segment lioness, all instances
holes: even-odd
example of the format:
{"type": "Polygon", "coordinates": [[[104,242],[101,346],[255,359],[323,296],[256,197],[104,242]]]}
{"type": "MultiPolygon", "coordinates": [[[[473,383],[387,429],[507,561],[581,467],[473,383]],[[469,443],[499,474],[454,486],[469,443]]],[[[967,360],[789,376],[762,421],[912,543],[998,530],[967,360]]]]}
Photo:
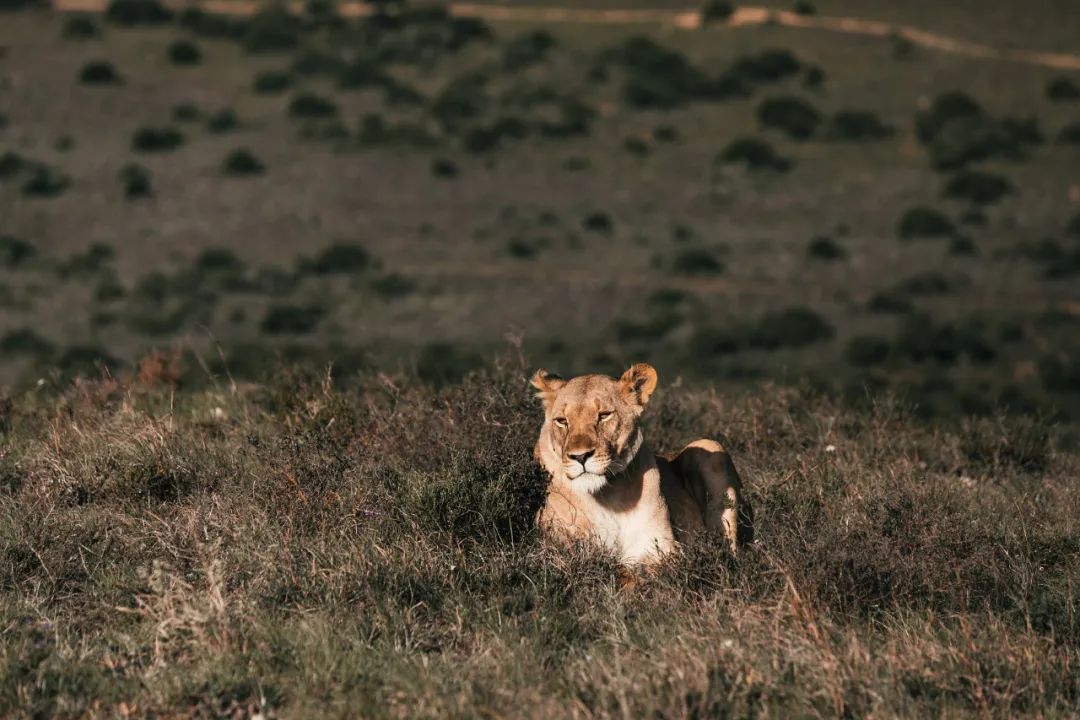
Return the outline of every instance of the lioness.
{"type": "Polygon", "coordinates": [[[639,419],[659,381],[655,369],[646,363],[632,365],[618,380],[598,373],[566,380],[540,369],[531,380],[544,406],[545,419],[533,454],[550,476],[545,505],[537,516],[541,531],[566,540],[593,538],[614,551],[625,565],[653,564],[691,534],[706,529],[721,529],[733,551],[752,538],[752,509],[742,496],[741,482],[730,456],[716,440],[697,439],[672,457],[655,457],[644,441],[639,419]]]}

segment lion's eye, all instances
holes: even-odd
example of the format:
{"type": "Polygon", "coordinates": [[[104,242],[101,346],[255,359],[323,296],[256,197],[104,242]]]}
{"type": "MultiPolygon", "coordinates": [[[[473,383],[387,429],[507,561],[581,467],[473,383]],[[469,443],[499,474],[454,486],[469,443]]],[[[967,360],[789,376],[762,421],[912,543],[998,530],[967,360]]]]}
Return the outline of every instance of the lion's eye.
{"type": "Polygon", "coordinates": [[[563,428],[567,427],[567,422],[566,418],[559,417],[554,419],[553,421],[558,427],[563,428]]]}
{"type": "Polygon", "coordinates": [[[614,411],[603,411],[598,414],[599,421],[603,422],[608,419],[614,415],[614,411]]]}

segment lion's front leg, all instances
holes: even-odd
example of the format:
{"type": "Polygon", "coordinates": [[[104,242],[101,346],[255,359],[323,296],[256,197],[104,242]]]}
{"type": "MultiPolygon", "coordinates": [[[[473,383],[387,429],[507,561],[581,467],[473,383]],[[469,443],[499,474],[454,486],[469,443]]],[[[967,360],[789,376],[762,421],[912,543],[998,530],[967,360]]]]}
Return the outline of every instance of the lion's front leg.
{"type": "Polygon", "coordinates": [[[733,552],[737,552],[738,546],[753,541],[753,510],[743,495],[741,480],[729,455],[720,443],[713,440],[701,439],[688,444],[672,461],[685,482],[693,489],[693,494],[704,499],[702,514],[706,529],[722,531],[733,552]]]}

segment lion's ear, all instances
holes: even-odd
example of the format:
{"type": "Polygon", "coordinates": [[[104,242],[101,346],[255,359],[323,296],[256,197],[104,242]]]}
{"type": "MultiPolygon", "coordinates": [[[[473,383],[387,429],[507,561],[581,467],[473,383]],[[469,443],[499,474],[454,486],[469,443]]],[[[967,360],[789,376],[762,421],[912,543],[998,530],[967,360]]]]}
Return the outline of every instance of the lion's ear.
{"type": "Polygon", "coordinates": [[[530,382],[533,387],[537,389],[537,395],[542,401],[546,409],[551,405],[558,391],[566,385],[567,381],[560,377],[543,369],[539,369],[533,376],[530,382]]]}
{"type": "Polygon", "coordinates": [[[658,383],[658,374],[652,366],[646,363],[637,363],[627,370],[621,377],[619,382],[620,388],[629,401],[637,406],[639,410],[644,408],[649,401],[658,383]]]}

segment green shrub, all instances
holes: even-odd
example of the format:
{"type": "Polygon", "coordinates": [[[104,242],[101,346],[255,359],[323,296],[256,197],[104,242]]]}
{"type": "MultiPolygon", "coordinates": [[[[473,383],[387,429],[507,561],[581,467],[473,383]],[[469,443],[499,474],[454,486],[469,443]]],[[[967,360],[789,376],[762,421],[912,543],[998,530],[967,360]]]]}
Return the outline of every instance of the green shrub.
{"type": "Polygon", "coordinates": [[[595,233],[609,235],[614,232],[614,223],[611,217],[608,213],[601,211],[595,211],[586,215],[582,221],[582,226],[584,230],[595,233]]]}
{"type": "Polygon", "coordinates": [[[789,308],[778,312],[768,313],[760,318],[756,325],[748,330],[748,341],[752,347],[771,350],[787,347],[799,347],[831,339],[835,333],[833,327],[817,313],[807,308],[789,308]]]}
{"type": "Polygon", "coordinates": [[[198,121],[201,117],[201,111],[198,106],[190,102],[185,102],[173,106],[172,116],[174,121],[188,123],[198,121]]]}
{"type": "Polygon", "coordinates": [[[199,64],[202,59],[202,54],[198,47],[192,42],[185,40],[178,40],[169,45],[167,52],[169,60],[174,64],[180,66],[194,66],[199,64]]]}
{"type": "Polygon", "coordinates": [[[247,23],[245,19],[234,16],[208,12],[198,7],[188,7],[180,12],[178,22],[181,27],[198,36],[214,39],[240,39],[246,31],[247,23]]]}
{"type": "Polygon", "coordinates": [[[37,253],[36,248],[28,242],[10,235],[0,235],[0,268],[14,269],[23,265],[34,258],[37,253]]]}
{"type": "Polygon", "coordinates": [[[295,74],[303,76],[316,76],[337,77],[346,69],[347,65],[337,54],[313,49],[308,49],[301,52],[292,62],[291,69],[295,74]]]}
{"type": "Polygon", "coordinates": [[[680,134],[678,130],[675,126],[668,124],[663,124],[653,128],[652,137],[656,142],[669,143],[679,142],[680,134]]]}
{"type": "Polygon", "coordinates": [[[389,79],[378,62],[370,57],[360,57],[344,66],[338,74],[338,84],[341,89],[363,89],[373,87],[382,87],[386,85],[389,79]]]}
{"type": "Polygon", "coordinates": [[[780,172],[787,172],[793,164],[789,159],[779,156],[769,142],[763,139],[750,137],[751,138],[739,138],[730,142],[717,158],[719,162],[726,164],[742,164],[750,171],[766,170],[780,172]]]}
{"type": "Polygon", "coordinates": [[[371,254],[362,246],[358,244],[342,243],[335,243],[324,249],[313,261],[310,269],[317,274],[321,275],[343,273],[353,273],[365,270],[372,264],[371,254]]]}
{"type": "Polygon", "coordinates": [[[916,129],[919,139],[925,143],[929,143],[948,124],[955,121],[980,117],[984,115],[983,109],[975,100],[965,93],[957,91],[942,94],[936,97],[927,111],[918,113],[916,117],[916,129]]]}
{"type": "Polygon", "coordinates": [[[735,11],[735,7],[734,3],[727,0],[709,0],[702,5],[700,12],[702,23],[707,24],[711,22],[725,22],[732,16],[735,11]]]}
{"type": "Polygon", "coordinates": [[[25,327],[8,332],[0,338],[0,352],[12,355],[47,356],[53,352],[54,346],[51,342],[41,336],[32,329],[25,327]]]}
{"type": "Polygon", "coordinates": [[[826,79],[826,73],[820,66],[808,66],[805,70],[803,77],[803,84],[807,89],[818,90],[823,86],[826,79]]]}
{"type": "Polygon", "coordinates": [[[794,11],[798,14],[807,16],[816,14],[816,6],[808,0],[797,0],[794,5],[794,11]]]}
{"type": "Polygon", "coordinates": [[[851,338],[848,343],[845,351],[845,355],[849,363],[857,367],[870,367],[880,364],[889,358],[891,347],[888,342],[878,337],[865,335],[858,335],[851,338]]]}
{"type": "Polygon", "coordinates": [[[301,20],[289,12],[284,5],[275,3],[265,7],[250,19],[245,29],[242,41],[244,49],[248,52],[258,54],[283,52],[295,49],[299,44],[302,26],[301,20]]]}
{"type": "Polygon", "coordinates": [[[140,165],[132,163],[124,166],[119,173],[119,178],[124,190],[125,197],[130,200],[151,197],[153,193],[151,175],[148,169],[140,165]]]}
{"type": "Polygon", "coordinates": [[[1080,121],[1074,121],[1062,127],[1057,136],[1057,142],[1063,144],[1080,144],[1080,121]]]}
{"type": "Polygon", "coordinates": [[[723,261],[712,252],[703,248],[686,248],[678,252],[672,260],[671,266],[673,272],[684,275],[697,276],[713,276],[721,274],[725,268],[723,261]]]}
{"type": "Polygon", "coordinates": [[[954,322],[937,323],[928,316],[917,314],[908,317],[903,324],[896,340],[895,347],[898,353],[916,363],[934,362],[942,364],[954,364],[962,357],[968,357],[972,362],[983,363],[991,361],[996,355],[993,344],[984,337],[985,329],[976,323],[969,323],[965,326],[954,322]]]}
{"type": "Polygon", "coordinates": [[[116,71],[112,63],[105,61],[90,61],[84,65],[80,72],[79,79],[82,84],[95,85],[115,85],[122,84],[123,80],[116,71]]]}
{"type": "Polygon", "coordinates": [[[339,112],[336,104],[326,99],[312,93],[303,93],[293,98],[289,105],[289,113],[291,117],[302,119],[322,119],[334,117],[339,112]]]}
{"type": "Polygon", "coordinates": [[[1080,211],[1066,224],[1065,229],[1066,234],[1076,238],[1080,239],[1080,211]]]}
{"type": "Polygon", "coordinates": [[[292,87],[293,81],[292,75],[287,72],[278,70],[269,70],[265,71],[260,71],[256,76],[253,82],[253,89],[255,93],[265,95],[273,95],[280,94],[292,87]]]}
{"type": "Polygon", "coordinates": [[[21,190],[22,194],[27,197],[52,198],[61,195],[70,185],[70,178],[60,170],[47,166],[38,164],[33,166],[23,184],[21,190]]]}
{"type": "Polygon", "coordinates": [[[97,39],[101,37],[101,30],[98,24],[91,16],[83,15],[74,15],[66,18],[62,32],[62,38],[70,40],[75,40],[79,41],[97,39]]]}
{"type": "Polygon", "coordinates": [[[817,110],[807,102],[799,98],[791,96],[778,96],[765,99],[759,106],[757,116],[762,127],[782,130],[795,140],[804,140],[810,138],[815,132],[822,119],[817,110]]]}
{"type": "Polygon", "coordinates": [[[925,296],[944,295],[953,293],[959,286],[967,284],[967,279],[962,276],[949,276],[937,271],[926,271],[909,276],[895,285],[895,292],[905,296],[925,296]]]}
{"type": "Polygon", "coordinates": [[[120,361],[101,348],[82,345],[75,345],[66,349],[55,362],[55,366],[66,378],[85,377],[92,378],[100,376],[104,373],[112,373],[121,367],[120,361]]]}
{"type": "Polygon", "coordinates": [[[444,158],[436,158],[432,163],[432,174],[436,177],[446,179],[450,179],[458,177],[460,173],[459,169],[456,163],[444,158]]]}
{"type": "Polygon", "coordinates": [[[264,174],[266,169],[263,163],[249,150],[245,148],[240,148],[231,152],[222,163],[222,173],[227,176],[238,177],[248,177],[264,174]]]}
{"type": "Polygon", "coordinates": [[[484,362],[483,358],[476,352],[445,342],[435,342],[424,347],[417,358],[416,369],[417,376],[427,383],[440,387],[460,382],[467,374],[482,366],[484,362]]]}
{"type": "Polygon", "coordinates": [[[1015,186],[1005,177],[1001,175],[977,170],[965,170],[960,172],[948,181],[943,192],[946,197],[968,201],[976,205],[987,205],[994,204],[1004,196],[1015,192],[1015,186]]]}
{"type": "Polygon", "coordinates": [[[416,283],[411,279],[402,275],[394,273],[383,275],[372,280],[371,285],[372,289],[376,294],[385,299],[398,299],[406,296],[414,292],[416,288],[416,283]]]}
{"type": "Polygon", "coordinates": [[[906,240],[927,237],[936,237],[949,236],[955,234],[955,226],[949,218],[938,210],[925,206],[917,206],[907,210],[898,222],[897,231],[900,238],[906,240]]]}
{"type": "Polygon", "coordinates": [[[807,249],[808,256],[814,259],[826,261],[833,261],[845,259],[848,254],[845,248],[835,241],[832,237],[824,235],[820,235],[811,239],[807,249]]]}
{"type": "Polygon", "coordinates": [[[649,144],[644,140],[638,137],[629,137],[624,139],[623,143],[623,147],[629,154],[639,158],[647,156],[651,150],[649,144]]]}
{"type": "Polygon", "coordinates": [[[132,148],[135,152],[148,153],[159,153],[170,152],[180,147],[184,141],[183,135],[176,129],[168,126],[158,127],[147,127],[138,128],[133,137],[132,148]]]}
{"type": "Polygon", "coordinates": [[[206,127],[209,132],[214,133],[225,133],[239,128],[239,120],[235,111],[227,108],[218,111],[208,117],[206,121],[206,127]]]}
{"type": "Polygon", "coordinates": [[[743,55],[736,60],[731,69],[732,74],[752,84],[762,84],[778,82],[796,75],[803,66],[795,55],[788,50],[772,48],[763,50],[754,54],[743,55]]]}
{"type": "Polygon", "coordinates": [[[115,272],[110,271],[106,271],[101,273],[97,284],[94,291],[94,297],[98,302],[109,303],[122,299],[126,295],[126,291],[115,272]]]}
{"type": "Polygon", "coordinates": [[[515,237],[508,241],[506,247],[508,255],[514,259],[523,260],[528,260],[534,258],[538,253],[540,249],[538,243],[519,237],[515,237]]]}
{"type": "Polygon", "coordinates": [[[151,26],[167,24],[172,21],[174,13],[156,0],[111,0],[105,12],[105,20],[118,25],[130,27],[137,26],[151,26]]]}
{"type": "Polygon", "coordinates": [[[1054,78],[1047,84],[1046,93],[1047,97],[1053,101],[1075,101],[1080,100],[1080,86],[1072,78],[1065,76],[1059,76],[1054,78]]]}
{"type": "Polygon", "coordinates": [[[268,308],[260,324],[261,331],[270,334],[307,334],[315,330],[326,312],[320,307],[315,305],[295,305],[274,303],[268,308]]]}
{"type": "Polygon", "coordinates": [[[738,77],[732,76],[710,79],[705,73],[691,65],[681,53],[663,47],[643,36],[633,36],[604,54],[603,61],[618,64],[625,73],[622,95],[628,105],[638,108],[674,108],[693,101],[721,99],[747,95],[749,90],[738,77]]]}
{"type": "Polygon", "coordinates": [[[831,139],[859,141],[883,139],[892,136],[894,132],[892,128],[883,122],[873,113],[867,111],[851,110],[842,110],[833,115],[829,123],[827,134],[831,139]]]}
{"type": "Polygon", "coordinates": [[[542,61],[548,53],[556,44],[555,38],[550,32],[541,29],[526,32],[511,38],[503,48],[502,57],[502,64],[504,71],[515,72],[527,68],[542,61]]]}

